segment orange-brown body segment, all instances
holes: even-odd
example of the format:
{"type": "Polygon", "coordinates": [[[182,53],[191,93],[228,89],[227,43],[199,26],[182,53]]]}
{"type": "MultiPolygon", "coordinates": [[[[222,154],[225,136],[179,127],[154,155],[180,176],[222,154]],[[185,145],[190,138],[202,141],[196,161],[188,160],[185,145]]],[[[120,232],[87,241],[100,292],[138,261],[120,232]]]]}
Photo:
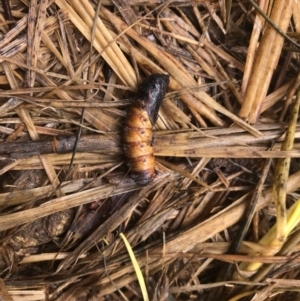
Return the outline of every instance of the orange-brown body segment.
{"type": "Polygon", "coordinates": [[[142,186],[146,185],[154,179],[155,175],[155,161],[153,153],[154,152],[152,144],[153,138],[153,131],[151,122],[147,112],[143,109],[138,100],[128,111],[123,134],[123,147],[126,158],[127,157],[130,168],[131,176],[135,181],[138,184],[142,186]]]}

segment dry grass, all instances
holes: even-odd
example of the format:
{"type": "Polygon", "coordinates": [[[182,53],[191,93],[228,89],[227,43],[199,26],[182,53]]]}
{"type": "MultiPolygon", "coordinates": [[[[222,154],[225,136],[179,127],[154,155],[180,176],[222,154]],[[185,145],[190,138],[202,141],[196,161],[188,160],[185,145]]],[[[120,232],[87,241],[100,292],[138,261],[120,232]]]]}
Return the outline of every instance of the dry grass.
{"type": "Polygon", "coordinates": [[[300,300],[299,240],[300,203],[299,199],[300,175],[300,126],[297,122],[300,101],[299,84],[299,63],[300,3],[290,0],[260,0],[260,7],[271,20],[266,20],[249,1],[173,1],[103,0],[98,7],[96,1],[82,0],[27,1],[11,0],[12,17],[0,6],[0,135],[1,217],[0,290],[1,300],[77,300],[178,300],[300,300]],[[170,84],[155,127],[156,179],[149,185],[141,189],[129,177],[122,150],[121,134],[127,107],[142,79],[153,73],[170,74],[170,84]]]}

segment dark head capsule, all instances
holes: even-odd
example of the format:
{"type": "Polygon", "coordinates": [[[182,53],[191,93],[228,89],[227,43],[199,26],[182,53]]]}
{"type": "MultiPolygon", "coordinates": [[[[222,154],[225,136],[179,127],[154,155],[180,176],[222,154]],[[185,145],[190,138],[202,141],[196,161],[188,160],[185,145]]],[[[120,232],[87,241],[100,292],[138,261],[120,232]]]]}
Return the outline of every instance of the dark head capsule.
{"type": "Polygon", "coordinates": [[[137,98],[146,102],[146,109],[153,126],[156,121],[158,116],[158,112],[161,105],[164,97],[166,93],[169,82],[169,76],[162,74],[155,74],[150,76],[149,76],[144,80],[140,86],[137,94],[137,98]]]}

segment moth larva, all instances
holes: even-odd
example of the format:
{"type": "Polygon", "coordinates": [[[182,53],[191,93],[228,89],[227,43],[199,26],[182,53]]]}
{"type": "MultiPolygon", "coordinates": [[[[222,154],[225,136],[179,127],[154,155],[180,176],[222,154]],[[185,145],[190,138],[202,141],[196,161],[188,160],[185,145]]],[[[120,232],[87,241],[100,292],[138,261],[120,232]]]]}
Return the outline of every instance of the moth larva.
{"type": "Polygon", "coordinates": [[[127,112],[127,117],[125,121],[125,126],[123,132],[123,149],[129,165],[131,178],[140,186],[144,186],[150,183],[155,178],[155,164],[153,144],[153,126],[155,125],[158,115],[159,108],[165,95],[169,81],[169,75],[155,74],[150,76],[149,76],[141,83],[135,100],[129,108],[127,112]]]}

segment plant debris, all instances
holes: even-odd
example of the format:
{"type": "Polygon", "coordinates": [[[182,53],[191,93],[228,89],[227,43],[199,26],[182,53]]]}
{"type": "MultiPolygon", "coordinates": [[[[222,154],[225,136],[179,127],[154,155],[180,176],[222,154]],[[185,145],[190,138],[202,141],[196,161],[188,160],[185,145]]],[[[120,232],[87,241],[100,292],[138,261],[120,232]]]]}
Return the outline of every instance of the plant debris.
{"type": "Polygon", "coordinates": [[[1,214],[0,300],[40,301],[141,300],[165,301],[179,300],[299,300],[300,182],[299,67],[300,3],[291,0],[229,1],[111,0],[53,0],[2,0],[0,10],[0,199],[1,214]],[[128,109],[136,99],[137,86],[152,74],[164,74],[171,79],[167,90],[147,145],[154,149],[155,167],[149,184],[140,187],[131,179],[122,145],[122,135],[128,109]]]}

